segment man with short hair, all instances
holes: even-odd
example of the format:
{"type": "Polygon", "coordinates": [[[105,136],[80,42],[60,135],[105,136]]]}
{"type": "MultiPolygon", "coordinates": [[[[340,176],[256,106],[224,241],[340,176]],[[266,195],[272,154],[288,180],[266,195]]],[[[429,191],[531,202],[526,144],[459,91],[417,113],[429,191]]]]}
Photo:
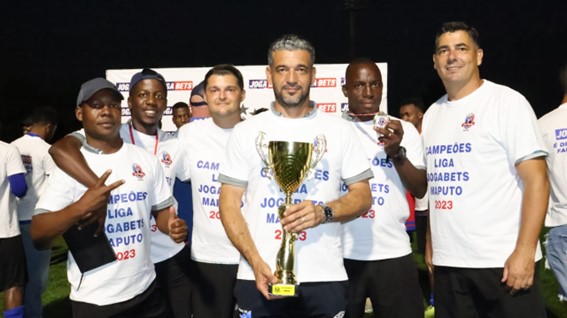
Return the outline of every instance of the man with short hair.
{"type": "Polygon", "coordinates": [[[120,137],[121,95],[113,84],[100,77],[83,83],[77,99],[76,116],[83,125],[86,140],[81,152],[93,174],[100,175],[95,184],[88,189],[63,171],[58,169],[50,176],[46,190],[39,201],[32,221],[31,234],[36,246],[48,248],[54,238],[86,219],[96,220],[99,212],[108,216],[102,226],[117,260],[81,273],[73,255],[69,254],[68,267],[68,276],[71,287],[71,298],[74,317],[163,317],[168,314],[162,297],[157,290],[155,282],[156,275],[151,257],[151,232],[150,217],[155,218],[156,227],[174,241],[182,242],[188,233],[185,224],[175,216],[172,197],[161,166],[154,156],[139,148],[124,142],[120,137]],[[103,185],[107,180],[112,183],[107,186],[103,185]]]}
{"type": "Polygon", "coordinates": [[[560,80],[564,95],[560,106],[539,119],[538,123],[546,146],[549,153],[547,160],[551,186],[551,198],[544,225],[550,229],[547,235],[546,252],[548,262],[556,277],[560,287],[558,297],[567,308],[567,260],[564,255],[567,250],[567,212],[567,178],[566,174],[567,168],[567,149],[566,145],[567,135],[567,63],[561,68],[560,75],[560,80]]]}
{"type": "Polygon", "coordinates": [[[240,314],[256,317],[340,317],[345,313],[347,277],[341,257],[341,222],[356,218],[370,207],[371,196],[368,181],[372,174],[367,160],[352,128],[342,119],[318,111],[309,99],[309,90],[315,79],[315,50],[309,42],[295,35],[285,35],[272,43],[268,52],[268,65],[266,72],[268,83],[273,86],[275,98],[270,110],[255,116],[235,126],[227,146],[226,160],[221,164],[219,180],[222,184],[220,195],[220,217],[229,238],[242,255],[238,270],[235,293],[240,314]],[[304,181],[293,197],[295,203],[286,209],[282,219],[278,219],[278,205],[283,202],[284,195],[275,181],[266,175],[263,162],[258,153],[256,141],[259,134],[264,134],[266,141],[313,142],[317,136],[325,135],[327,146],[321,160],[313,169],[312,178],[304,181]],[[297,289],[298,297],[287,297],[282,299],[269,293],[269,285],[278,282],[273,270],[282,238],[282,227],[288,233],[297,233],[295,244],[295,271],[299,285],[297,289]],[[340,186],[343,181],[350,192],[340,198],[340,186]]]}
{"type": "Polygon", "coordinates": [[[47,142],[52,138],[56,130],[58,122],[57,112],[52,107],[41,107],[34,110],[29,118],[30,123],[28,132],[23,136],[10,143],[17,147],[21,155],[22,160],[27,172],[26,182],[29,186],[28,193],[18,201],[18,218],[26,255],[26,262],[29,279],[25,289],[24,304],[26,318],[42,317],[42,294],[47,288],[51,250],[39,250],[34,247],[30,234],[31,221],[36,204],[45,189],[47,178],[52,173],[56,166],[48,152],[50,146],[47,142]]]}
{"type": "Polygon", "coordinates": [[[188,123],[191,117],[190,109],[187,103],[183,102],[176,102],[172,107],[172,120],[177,129],[178,129],[182,126],[188,123]]]}
{"type": "Polygon", "coordinates": [[[234,313],[235,301],[233,292],[240,255],[238,251],[229,240],[220,220],[218,201],[220,184],[218,180],[220,161],[224,157],[229,137],[235,125],[241,121],[240,106],[245,97],[243,77],[239,70],[232,65],[222,64],[211,68],[205,75],[205,97],[211,117],[188,124],[179,129],[178,138],[188,153],[186,158],[192,185],[193,207],[193,229],[191,242],[192,246],[191,251],[193,263],[191,274],[194,285],[192,302],[194,317],[205,317],[232,318],[234,313]]]}
{"type": "Polygon", "coordinates": [[[418,98],[404,98],[400,104],[399,112],[400,114],[400,118],[413,124],[417,130],[421,133],[422,121],[425,110],[423,102],[418,98]]]}
{"type": "MultiPolygon", "coordinates": [[[[166,82],[162,75],[150,69],[144,69],[132,76],[128,101],[132,119],[128,124],[122,124],[120,128],[120,135],[124,142],[143,148],[157,158],[163,169],[168,186],[171,192],[176,177],[184,181],[188,179],[184,165],[185,150],[179,146],[178,138],[158,128],[167,104],[167,87],[166,82]]],[[[191,313],[191,290],[189,278],[190,256],[190,247],[183,242],[173,242],[168,236],[158,231],[153,217],[150,224],[152,245],[151,254],[156,269],[158,288],[168,301],[169,308],[175,317],[188,317],[191,313]]],[[[56,163],[59,167],[84,184],[92,185],[96,180],[91,170],[85,165],[78,164],[85,161],[78,149],[83,138],[80,134],[74,133],[70,137],[66,137],[56,143],[50,150],[56,163]],[[72,159],[62,160],[68,157],[72,159]]]]}
{"type": "Polygon", "coordinates": [[[360,217],[343,224],[343,248],[344,262],[349,278],[348,306],[345,317],[363,317],[367,296],[371,299],[374,315],[381,317],[397,317],[402,318],[423,317],[423,299],[419,283],[418,274],[405,224],[410,212],[406,195],[406,189],[417,197],[423,196],[427,187],[421,140],[417,130],[409,123],[390,116],[383,128],[375,128],[373,119],[380,111],[383,84],[380,70],[371,59],[360,58],[352,61],[347,67],[343,92],[348,99],[349,110],[342,115],[353,127],[372,166],[374,178],[370,180],[370,187],[373,195],[372,208],[360,217]]]}
{"type": "Polygon", "coordinates": [[[433,259],[427,258],[429,266],[435,265],[435,317],[545,317],[545,306],[539,290],[540,285],[535,263],[541,259],[541,251],[538,239],[545,215],[549,194],[549,182],[547,178],[545,158],[547,154],[537,124],[535,115],[528,101],[516,91],[481,78],[479,68],[482,62],[483,52],[479,45],[477,31],[462,22],[450,22],[444,24],[437,35],[433,57],[434,67],[442,81],[447,93],[431,106],[424,115],[422,131],[428,178],[430,205],[430,224],[433,259]]]}
{"type": "Polygon", "coordinates": [[[0,141],[0,216],[3,220],[0,224],[0,291],[3,292],[4,310],[3,314],[5,318],[22,318],[24,314],[23,299],[25,286],[27,281],[26,262],[24,248],[18,225],[17,216],[16,197],[23,197],[27,191],[27,186],[25,178],[26,171],[22,163],[21,157],[16,147],[7,143],[0,141]]]}

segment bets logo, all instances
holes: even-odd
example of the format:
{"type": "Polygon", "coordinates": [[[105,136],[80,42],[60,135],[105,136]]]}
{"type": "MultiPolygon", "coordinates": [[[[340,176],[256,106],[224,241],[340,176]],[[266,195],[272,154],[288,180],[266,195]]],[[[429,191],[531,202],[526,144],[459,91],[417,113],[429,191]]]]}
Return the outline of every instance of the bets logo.
{"type": "Polygon", "coordinates": [[[319,109],[324,112],[336,112],[336,103],[317,103],[316,105],[318,109],[319,109]]]}
{"type": "Polygon", "coordinates": [[[168,82],[168,84],[171,83],[173,88],[171,89],[168,86],[168,90],[181,90],[183,91],[192,90],[193,88],[193,81],[176,81],[174,82],[168,82]]]}
{"type": "Polygon", "coordinates": [[[316,78],[312,86],[310,87],[327,88],[332,87],[336,87],[336,82],[337,82],[336,78],[316,78]]]}

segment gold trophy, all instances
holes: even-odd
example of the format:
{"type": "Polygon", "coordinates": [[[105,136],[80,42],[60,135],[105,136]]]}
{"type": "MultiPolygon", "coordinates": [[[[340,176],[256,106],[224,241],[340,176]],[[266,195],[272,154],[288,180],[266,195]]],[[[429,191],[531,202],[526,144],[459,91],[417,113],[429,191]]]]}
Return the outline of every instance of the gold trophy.
{"type": "MultiPolygon", "coordinates": [[[[314,168],[321,159],[326,149],[326,141],[325,137],[321,135],[317,136],[313,144],[304,142],[271,141],[267,144],[264,143],[265,133],[261,131],[256,139],[256,148],[265,166],[262,171],[269,177],[271,173],[279,187],[286,194],[285,203],[279,206],[278,210],[279,218],[282,219],[287,208],[292,205],[292,194],[297,190],[309,173],[310,170],[314,168]],[[266,156],[265,147],[268,151],[266,156]]],[[[294,271],[295,261],[295,254],[294,243],[297,239],[297,233],[289,233],[282,229],[282,242],[276,258],[276,269],[274,275],[278,278],[278,282],[270,285],[269,291],[271,295],[282,296],[297,296],[297,282],[294,271]]]]}

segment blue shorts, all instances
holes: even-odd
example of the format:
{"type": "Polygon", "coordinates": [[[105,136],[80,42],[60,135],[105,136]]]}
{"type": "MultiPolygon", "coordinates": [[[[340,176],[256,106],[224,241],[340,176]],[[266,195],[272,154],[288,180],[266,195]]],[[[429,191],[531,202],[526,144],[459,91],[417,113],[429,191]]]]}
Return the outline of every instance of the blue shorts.
{"type": "Polygon", "coordinates": [[[271,300],[266,300],[262,294],[256,289],[255,281],[249,280],[237,280],[234,291],[237,301],[237,305],[239,313],[238,317],[271,318],[338,317],[343,317],[346,305],[348,281],[301,283],[298,288],[298,297],[289,297],[281,299],[271,300]]]}
{"type": "Polygon", "coordinates": [[[567,225],[550,228],[550,229],[547,235],[546,249],[546,253],[549,265],[555,275],[560,287],[558,296],[560,301],[567,302],[567,225]]]}

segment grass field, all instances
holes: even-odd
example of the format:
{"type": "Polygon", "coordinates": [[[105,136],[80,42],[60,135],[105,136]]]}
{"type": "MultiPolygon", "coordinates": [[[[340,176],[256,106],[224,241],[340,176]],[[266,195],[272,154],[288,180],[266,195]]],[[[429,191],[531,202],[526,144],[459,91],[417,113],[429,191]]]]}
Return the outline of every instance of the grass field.
{"type": "MultiPolygon", "coordinates": [[[[44,318],[64,318],[71,317],[71,310],[68,296],[70,288],[66,277],[66,268],[67,250],[63,240],[60,238],[53,243],[53,251],[51,263],[48,290],[43,294],[44,310],[44,318]]],[[[558,318],[565,317],[565,310],[562,304],[557,300],[557,284],[552,272],[543,268],[541,277],[543,293],[546,303],[548,318],[558,318]]],[[[429,294],[429,290],[426,287],[427,276],[425,271],[425,267],[421,257],[416,255],[416,262],[418,263],[420,278],[424,290],[424,294],[429,294]]],[[[371,318],[371,315],[366,316],[371,318]]]]}

